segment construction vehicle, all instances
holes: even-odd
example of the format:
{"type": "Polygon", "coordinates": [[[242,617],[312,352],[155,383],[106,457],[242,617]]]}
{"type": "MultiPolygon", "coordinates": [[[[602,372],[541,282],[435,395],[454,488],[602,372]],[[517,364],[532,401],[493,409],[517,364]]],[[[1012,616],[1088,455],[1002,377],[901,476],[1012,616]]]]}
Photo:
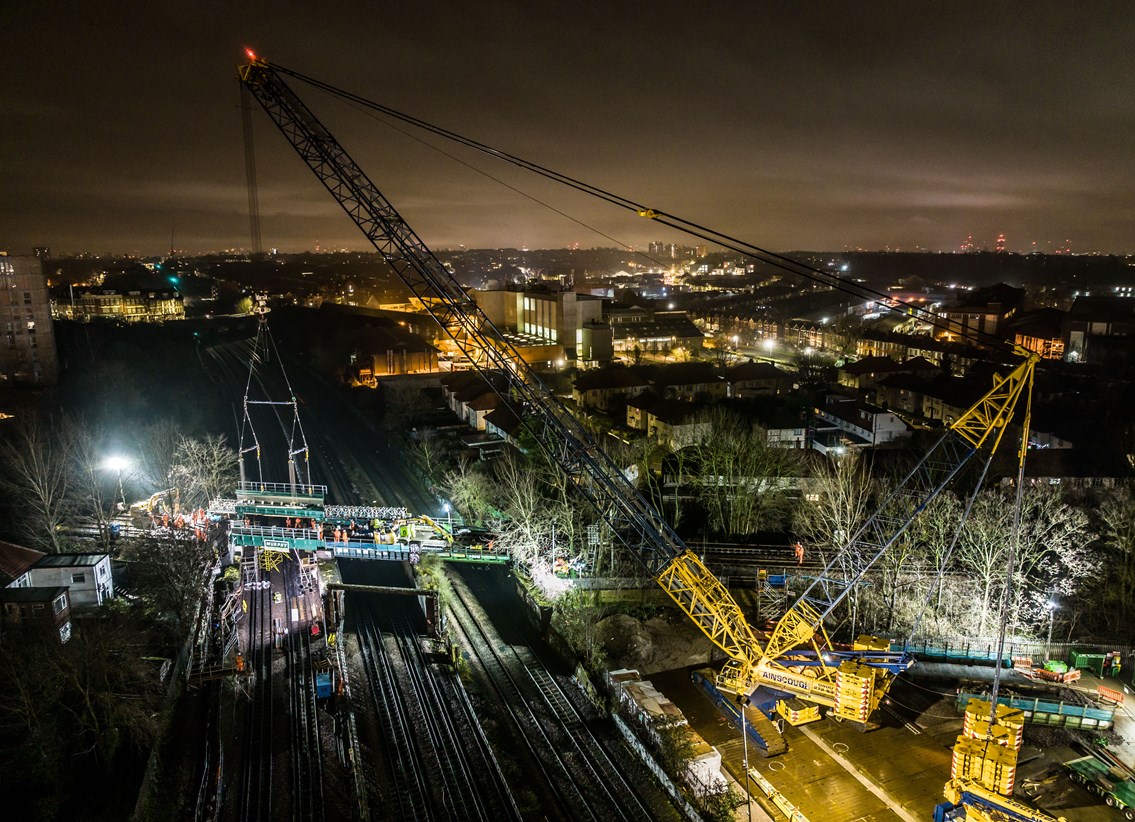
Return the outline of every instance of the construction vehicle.
{"type": "Polygon", "coordinates": [[[1107,804],[1120,810],[1127,820],[1135,820],[1135,782],[1131,778],[1130,774],[1091,755],[1089,755],[1064,763],[1072,781],[1082,784],[1090,791],[1104,798],[1107,804]]]}
{"type": "Polygon", "coordinates": [[[936,806],[933,817],[934,822],[1067,822],[1064,817],[1057,818],[1001,795],[982,786],[978,781],[970,779],[958,779],[946,784],[944,792],[948,802],[936,806]]]}
{"type": "MultiPolygon", "coordinates": [[[[729,592],[641,495],[630,480],[525,361],[505,335],[501,333],[284,79],[294,78],[373,110],[392,111],[322,82],[258,58],[251,51],[238,76],[298,154],[478,372],[499,375],[489,383],[519,414],[532,438],[598,512],[610,530],[683,611],[729,659],[716,684],[728,692],[747,694],[761,686],[829,708],[829,716],[865,727],[896,676],[914,663],[910,654],[890,651],[889,641],[870,636],[859,637],[849,649],[835,649],[824,625],[838,617],[837,608],[876,562],[981,448],[996,448],[1013,415],[1017,402],[1030,386],[1037,355],[1019,348],[1020,364],[994,382],[993,388],[944,433],[935,446],[893,491],[880,509],[829,563],[767,637],[752,629],[729,592]]],[[[619,204],[650,220],[678,219],[624,199],[619,204]]],[[[493,156],[520,160],[492,149],[493,156]]],[[[713,240],[736,250],[729,240],[713,240]]]]}
{"type": "Polygon", "coordinates": [[[408,547],[412,550],[416,551],[424,548],[428,550],[446,550],[453,546],[453,537],[443,526],[428,516],[422,515],[416,517],[393,521],[390,526],[389,537],[391,544],[396,544],[408,547]]]}

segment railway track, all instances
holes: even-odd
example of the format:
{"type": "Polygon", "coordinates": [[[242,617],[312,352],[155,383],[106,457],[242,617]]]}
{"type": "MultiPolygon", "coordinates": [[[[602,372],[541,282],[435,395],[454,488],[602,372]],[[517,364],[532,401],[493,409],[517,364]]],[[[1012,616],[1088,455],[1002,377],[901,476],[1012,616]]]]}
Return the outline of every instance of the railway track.
{"type": "Polygon", "coordinates": [[[206,715],[203,743],[200,752],[202,765],[201,776],[196,794],[194,812],[194,822],[217,822],[221,817],[223,806],[221,801],[224,771],[223,746],[221,740],[220,701],[217,695],[217,687],[214,683],[209,685],[205,701],[208,706],[206,715]]]}
{"type": "Polygon", "coordinates": [[[249,698],[245,710],[242,774],[239,799],[239,819],[245,822],[254,822],[271,818],[272,802],[272,747],[273,713],[271,681],[273,631],[270,591],[254,561],[247,561],[241,566],[248,598],[248,659],[245,663],[250,666],[249,698]]]}
{"type": "Polygon", "coordinates": [[[377,709],[388,776],[393,781],[386,805],[389,809],[398,808],[398,819],[428,819],[427,792],[427,773],[414,740],[414,723],[408,707],[399,697],[398,681],[389,657],[384,649],[381,638],[370,617],[362,617],[356,627],[360,651],[367,674],[366,679],[373,706],[377,709]]]}
{"type": "Polygon", "coordinates": [[[462,580],[454,580],[451,612],[467,647],[472,650],[499,704],[511,718],[535,766],[545,778],[554,808],[543,809],[548,816],[562,819],[621,820],[665,819],[666,800],[648,799],[641,794],[640,785],[651,782],[625,770],[625,764],[635,759],[614,737],[603,738],[595,729],[598,713],[585,714],[531,646],[515,644],[488,631],[489,617],[462,580]]]}
{"type": "Polygon", "coordinates": [[[318,717],[310,632],[311,618],[307,612],[300,570],[295,562],[289,561],[283,565],[285,595],[290,605],[296,603],[287,609],[286,625],[288,630],[286,640],[289,700],[292,733],[291,744],[292,818],[298,822],[321,822],[324,818],[322,771],[322,747],[318,717]]]}
{"type": "Polygon", "coordinates": [[[371,697],[378,711],[390,781],[388,809],[397,807],[400,820],[517,820],[521,818],[474,712],[457,677],[445,666],[439,667],[424,650],[413,622],[421,617],[413,613],[414,603],[389,603],[381,620],[366,605],[355,626],[367,673],[371,697]]]}

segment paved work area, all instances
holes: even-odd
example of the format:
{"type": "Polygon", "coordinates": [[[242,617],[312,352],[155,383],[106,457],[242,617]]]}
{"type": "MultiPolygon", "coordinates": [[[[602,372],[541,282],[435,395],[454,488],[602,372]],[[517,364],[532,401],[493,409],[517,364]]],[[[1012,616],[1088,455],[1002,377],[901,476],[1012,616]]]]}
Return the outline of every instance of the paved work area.
{"type": "MultiPolygon", "coordinates": [[[[851,725],[825,720],[798,728],[786,727],[787,754],[765,760],[750,746],[748,761],[813,822],[891,822],[895,820],[929,820],[949,777],[952,747],[962,728],[962,718],[954,709],[953,691],[923,683],[899,682],[879,717],[883,727],[864,734],[851,725]]],[[[1058,763],[1079,755],[1070,749],[1053,746],[1045,751],[1026,745],[1019,768],[1017,797],[1071,822],[1103,822],[1123,817],[1067,778],[1058,763]]],[[[722,753],[724,765],[739,783],[743,773],[743,751],[739,731],[720,715],[712,704],[689,680],[688,671],[678,670],[648,677],[684,712],[693,727],[722,753]]],[[[774,821],[785,817],[760,796],[757,801],[774,821]]],[[[747,819],[743,805],[738,819],[747,819]]],[[[1051,735],[1054,729],[1037,729],[1051,735]]]]}

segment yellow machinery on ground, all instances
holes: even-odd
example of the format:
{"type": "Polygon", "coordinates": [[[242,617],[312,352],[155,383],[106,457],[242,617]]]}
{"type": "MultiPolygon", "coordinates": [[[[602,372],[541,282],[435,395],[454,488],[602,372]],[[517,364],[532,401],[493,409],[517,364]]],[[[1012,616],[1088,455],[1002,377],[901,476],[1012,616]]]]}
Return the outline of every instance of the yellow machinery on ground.
{"type": "Polygon", "coordinates": [[[935,815],[935,822],[954,821],[963,822],[1068,822],[1064,817],[1057,818],[990,790],[975,779],[953,779],[944,787],[944,795],[955,807],[962,810],[965,815],[950,817],[935,815]]]}
{"type": "MultiPolygon", "coordinates": [[[[304,82],[359,105],[411,122],[412,118],[283,67],[273,65],[249,52],[249,62],[239,68],[239,77],[298,154],[477,371],[504,378],[489,382],[518,413],[531,437],[599,513],[615,537],[634,555],[681,609],[729,658],[718,685],[741,694],[763,684],[830,709],[832,717],[866,725],[895,676],[913,662],[906,654],[891,652],[887,641],[863,636],[849,649],[833,646],[824,623],[839,617],[835,610],[868,570],[980,448],[998,443],[1025,388],[1030,385],[1037,356],[1019,349],[1023,361],[950,428],[879,510],[833,559],[766,638],[754,631],[727,590],[640,494],[626,475],[526,362],[510,340],[496,328],[443,263],[426,246],[377,187],[287,83],[284,76],[304,82]]],[[[626,199],[607,200],[653,220],[693,225],[626,199]]],[[[493,149],[487,153],[563,181],[556,173],[493,149]]],[[[489,148],[415,120],[416,124],[482,151],[489,148]]]]}
{"type": "Polygon", "coordinates": [[[420,516],[394,521],[391,526],[387,536],[391,544],[405,545],[413,549],[426,548],[436,550],[444,550],[450,548],[453,543],[453,537],[445,527],[428,516],[420,516]]]}

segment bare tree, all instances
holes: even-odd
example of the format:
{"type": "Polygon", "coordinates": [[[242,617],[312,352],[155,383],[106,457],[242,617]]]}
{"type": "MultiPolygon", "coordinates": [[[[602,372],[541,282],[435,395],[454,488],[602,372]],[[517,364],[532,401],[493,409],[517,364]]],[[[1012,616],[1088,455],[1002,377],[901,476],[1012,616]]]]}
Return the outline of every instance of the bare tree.
{"type": "Polygon", "coordinates": [[[383,384],[382,389],[384,408],[383,425],[388,431],[399,432],[407,431],[430,410],[426,396],[417,386],[403,383],[383,384]]]}
{"type": "Polygon", "coordinates": [[[823,464],[809,484],[809,496],[815,498],[796,509],[794,524],[795,533],[804,541],[805,546],[817,549],[827,561],[850,540],[870,515],[870,476],[856,453],[849,451],[823,464]]]}
{"type": "Polygon", "coordinates": [[[118,500],[119,476],[106,468],[107,437],[102,428],[81,422],[71,424],[70,472],[72,479],[70,484],[74,515],[77,521],[94,527],[103,550],[109,550],[111,537],[110,526],[118,500]]]}
{"type": "Polygon", "coordinates": [[[411,441],[408,452],[418,464],[423,474],[431,483],[435,481],[442,470],[446,459],[449,453],[440,435],[432,429],[417,430],[411,437],[411,441]]]}
{"type": "Polygon", "coordinates": [[[1069,504],[1057,488],[1044,487],[1028,490],[1022,500],[1020,543],[1017,563],[1018,575],[1016,587],[1018,601],[1012,611],[1015,626],[1028,626],[1036,630],[1047,623],[1049,601],[1055,597],[1066,603],[1079,600],[1083,585],[1094,578],[1101,566],[1101,556],[1085,512],[1069,504]]]}
{"type": "Polygon", "coordinates": [[[1118,610],[1125,624],[1135,603],[1135,494],[1130,487],[1123,487],[1106,494],[1097,510],[1102,538],[1109,553],[1109,564],[1112,569],[1112,585],[1108,587],[1110,604],[1118,610]]]}
{"type": "Polygon", "coordinates": [[[177,487],[179,475],[177,468],[178,451],[183,438],[177,426],[172,420],[160,420],[145,427],[139,433],[137,442],[140,459],[140,476],[149,485],[164,492],[166,505],[169,511],[175,510],[175,503],[179,498],[181,489],[177,487]]]}
{"type": "MultiPolygon", "coordinates": [[[[1081,580],[1095,572],[1098,562],[1089,546],[1093,539],[1085,513],[1067,504],[1057,492],[1046,489],[1027,489],[1022,496],[1020,539],[1017,547],[1015,585],[1018,592],[1011,610],[1014,622],[1037,624],[1047,619],[1045,604],[1051,595],[1072,596],[1081,580]]],[[[999,491],[987,491],[979,496],[960,536],[958,546],[959,559],[979,582],[976,632],[984,636],[995,624],[994,611],[1005,583],[1008,554],[1012,540],[1014,501],[999,491]]]]}
{"type": "Polygon", "coordinates": [[[491,515],[497,500],[493,481],[481,468],[482,463],[469,459],[462,459],[447,473],[442,481],[441,486],[458,510],[479,525],[485,524],[491,515]]]}
{"type": "Polygon", "coordinates": [[[805,385],[821,385],[826,384],[832,365],[831,356],[822,352],[810,349],[806,349],[795,354],[793,358],[801,383],[805,385]]]}
{"type": "MultiPolygon", "coordinates": [[[[809,484],[808,500],[796,509],[794,520],[795,531],[805,550],[817,550],[825,562],[831,562],[870,516],[871,485],[870,476],[856,453],[848,452],[823,465],[809,484]]],[[[858,634],[864,587],[857,584],[847,597],[852,635],[858,634]]],[[[852,574],[855,568],[854,558],[843,553],[841,573],[852,574]]]]}
{"type": "Polygon", "coordinates": [[[0,463],[5,468],[0,474],[0,485],[22,502],[15,514],[25,516],[29,541],[35,546],[57,553],[63,549],[59,527],[65,522],[70,491],[69,465],[71,440],[65,428],[66,422],[54,429],[36,415],[22,415],[7,426],[4,437],[0,441],[0,463]]]}
{"type": "Polygon", "coordinates": [[[181,437],[178,443],[172,474],[175,486],[181,490],[183,500],[190,506],[205,506],[211,500],[222,496],[235,487],[238,476],[238,463],[236,451],[229,446],[223,434],[198,438],[181,437]]]}
{"type": "Polygon", "coordinates": [[[139,591],[147,608],[154,617],[174,616],[181,626],[191,621],[202,593],[202,582],[205,569],[213,561],[213,550],[209,544],[192,539],[144,537],[124,541],[120,557],[128,566],[132,583],[139,591]]]}
{"type": "Polygon", "coordinates": [[[538,558],[541,544],[547,537],[550,531],[545,515],[546,502],[540,492],[539,485],[521,456],[511,450],[495,462],[495,485],[501,508],[507,519],[501,530],[500,540],[514,558],[525,563],[531,563],[538,558]]]}
{"type": "Polygon", "coordinates": [[[719,333],[713,336],[713,347],[707,350],[710,361],[720,369],[724,369],[736,362],[738,358],[735,340],[737,336],[723,333],[719,333]]]}
{"type": "Polygon", "coordinates": [[[912,522],[905,537],[914,543],[912,562],[916,565],[916,573],[904,604],[896,602],[896,611],[905,611],[910,629],[918,628],[921,633],[929,631],[939,634],[952,632],[952,615],[947,615],[945,606],[947,594],[946,575],[953,560],[951,554],[961,524],[962,506],[957,497],[949,492],[943,492],[912,522]]]}
{"type": "Polygon", "coordinates": [[[710,528],[722,534],[745,534],[778,524],[789,510],[788,479],[799,471],[799,455],[792,450],[769,447],[763,433],[725,407],[714,406],[698,418],[707,425],[704,436],[689,448],[696,466],[696,484],[699,500],[707,512],[710,528]]]}
{"type": "Polygon", "coordinates": [[[139,630],[124,615],[111,612],[96,620],[86,620],[69,643],[49,658],[52,677],[58,680],[63,690],[55,708],[66,716],[75,747],[89,746],[101,766],[110,768],[120,747],[129,743],[137,750],[145,750],[156,737],[158,729],[157,713],[160,697],[156,689],[146,689],[146,684],[156,681],[156,669],[143,662],[144,652],[139,652],[139,630]]]}

